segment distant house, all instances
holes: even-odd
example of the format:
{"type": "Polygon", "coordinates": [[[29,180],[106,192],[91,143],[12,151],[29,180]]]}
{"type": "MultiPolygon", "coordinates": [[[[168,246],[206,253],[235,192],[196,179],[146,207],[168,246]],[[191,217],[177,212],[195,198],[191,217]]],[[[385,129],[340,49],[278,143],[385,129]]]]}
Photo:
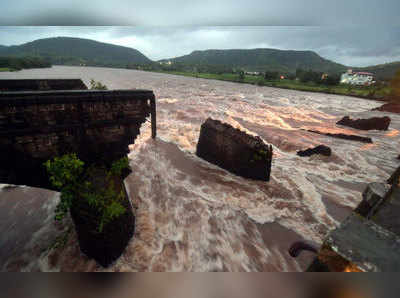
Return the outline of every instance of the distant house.
{"type": "Polygon", "coordinates": [[[328,74],[324,73],[323,75],[322,73],[321,80],[324,80],[328,78],[328,74]]]}
{"type": "Polygon", "coordinates": [[[246,75],[251,75],[256,76],[260,75],[260,72],[245,72],[246,75]]]}
{"type": "Polygon", "coordinates": [[[160,62],[159,63],[159,64],[164,65],[171,65],[172,63],[172,61],[162,61],[160,62]]]}
{"type": "Polygon", "coordinates": [[[285,79],[285,76],[281,75],[280,78],[281,80],[285,79]]]}
{"type": "Polygon", "coordinates": [[[375,83],[374,78],[374,74],[367,72],[353,72],[350,68],[346,73],[342,74],[340,82],[345,84],[358,85],[371,85],[375,83]]]}

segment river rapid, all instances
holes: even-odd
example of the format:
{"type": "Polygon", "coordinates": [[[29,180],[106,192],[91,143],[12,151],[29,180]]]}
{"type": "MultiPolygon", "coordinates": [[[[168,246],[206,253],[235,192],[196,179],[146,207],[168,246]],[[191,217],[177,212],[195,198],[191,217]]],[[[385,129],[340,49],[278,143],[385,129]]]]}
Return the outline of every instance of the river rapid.
{"type": "MultiPolygon", "coordinates": [[[[110,89],[150,89],[155,92],[157,104],[157,139],[152,140],[149,121],[142,126],[141,133],[130,147],[130,162],[133,172],[125,181],[136,211],[136,231],[124,254],[108,271],[304,271],[314,256],[306,251],[295,260],[286,251],[295,240],[307,240],[319,246],[327,233],[341,222],[361,200],[361,194],[367,183],[385,181],[398,165],[399,145],[400,115],[384,112],[370,111],[383,103],[351,97],[298,91],[132,70],[86,67],[55,66],[48,69],[25,70],[13,73],[0,73],[0,78],[81,78],[88,86],[90,79],[103,82],[110,89]],[[251,134],[258,135],[267,143],[272,144],[274,152],[270,182],[248,180],[234,175],[197,157],[195,153],[201,124],[209,117],[226,122],[251,134]],[[388,115],[392,120],[388,131],[359,131],[334,124],[345,115],[358,118],[388,115]],[[302,129],[310,129],[333,133],[356,134],[371,137],[374,144],[343,140],[307,132],[302,129]],[[319,145],[327,145],[333,150],[330,157],[321,156],[299,157],[295,152],[319,145]]],[[[74,234],[63,249],[57,249],[43,256],[43,270],[105,270],[80,254],[74,234]]]]}

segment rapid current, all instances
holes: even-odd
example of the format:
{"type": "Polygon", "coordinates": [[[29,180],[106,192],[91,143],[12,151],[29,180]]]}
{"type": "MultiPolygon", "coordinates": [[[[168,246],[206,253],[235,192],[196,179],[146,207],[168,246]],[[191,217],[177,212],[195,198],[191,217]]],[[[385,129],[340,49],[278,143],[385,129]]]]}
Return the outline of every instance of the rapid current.
{"type": "MultiPolygon", "coordinates": [[[[398,165],[399,145],[400,115],[372,110],[383,103],[353,97],[304,92],[251,85],[131,70],[85,67],[54,66],[48,69],[25,70],[15,73],[0,74],[0,78],[81,78],[88,86],[90,79],[103,82],[109,89],[150,89],[155,92],[157,104],[157,139],[151,139],[150,122],[142,124],[141,133],[130,147],[130,162],[133,172],[125,181],[136,211],[136,231],[125,252],[108,271],[303,271],[314,257],[307,251],[294,260],[286,251],[295,240],[306,240],[320,246],[327,233],[341,222],[361,200],[366,183],[385,181],[398,165]],[[195,153],[201,125],[209,117],[226,122],[248,133],[260,136],[266,143],[274,145],[271,178],[269,182],[253,181],[236,176],[197,157],[195,153]],[[393,120],[388,131],[359,131],[334,124],[345,115],[358,118],[388,115],[393,120]],[[373,144],[338,139],[311,133],[301,129],[310,129],[334,133],[356,134],[371,137],[373,144]],[[327,145],[333,150],[330,157],[318,155],[299,157],[295,152],[319,145],[327,145]]],[[[105,270],[80,255],[75,235],[68,243],[69,248],[44,257],[49,270],[105,270]],[[71,262],[71,256],[80,260],[71,262]]]]}

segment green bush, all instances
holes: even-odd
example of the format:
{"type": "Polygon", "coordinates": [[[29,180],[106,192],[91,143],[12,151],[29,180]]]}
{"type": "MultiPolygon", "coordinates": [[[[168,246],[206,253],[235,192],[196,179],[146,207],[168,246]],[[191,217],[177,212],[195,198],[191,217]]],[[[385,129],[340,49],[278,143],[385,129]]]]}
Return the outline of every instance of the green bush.
{"type": "Polygon", "coordinates": [[[124,157],[119,160],[115,161],[112,165],[110,170],[113,175],[120,176],[122,175],[123,171],[124,170],[129,168],[129,159],[126,157],[124,157]]]}
{"type": "Polygon", "coordinates": [[[74,196],[78,193],[81,187],[80,182],[80,178],[84,170],[84,163],[77,158],[76,154],[71,154],[60,157],[56,157],[52,160],[47,160],[44,164],[49,175],[49,179],[52,185],[61,192],[60,202],[56,208],[55,213],[56,213],[55,218],[57,220],[61,220],[65,215],[68,211],[72,204],[74,196]]]}
{"type": "Polygon", "coordinates": [[[44,163],[52,185],[61,192],[61,197],[60,202],[56,208],[55,220],[61,220],[77,200],[81,199],[85,201],[99,213],[98,226],[98,232],[102,232],[104,226],[116,218],[125,213],[126,209],[122,204],[125,194],[120,182],[123,170],[129,168],[129,161],[127,157],[118,160],[113,163],[110,170],[97,166],[91,166],[85,171],[83,162],[74,154],[68,154],[60,157],[56,157],[52,160],[49,160],[44,163]]]}

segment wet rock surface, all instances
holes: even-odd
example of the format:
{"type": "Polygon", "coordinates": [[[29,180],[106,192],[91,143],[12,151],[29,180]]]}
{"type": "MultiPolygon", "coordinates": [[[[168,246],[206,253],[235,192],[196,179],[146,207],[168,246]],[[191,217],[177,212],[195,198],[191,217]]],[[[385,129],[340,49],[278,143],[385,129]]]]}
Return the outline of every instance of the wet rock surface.
{"type": "Polygon", "coordinates": [[[395,233],[400,238],[400,222],[399,218],[400,210],[400,186],[397,184],[393,184],[391,188],[385,196],[381,203],[371,218],[374,222],[391,232],[395,233]]]}
{"type": "Polygon", "coordinates": [[[383,199],[388,191],[389,191],[390,187],[388,184],[384,183],[379,183],[373,182],[375,183],[370,183],[366,188],[363,193],[363,199],[354,211],[359,214],[365,217],[367,217],[373,207],[380,203],[383,199]]]}
{"type": "Polygon", "coordinates": [[[313,148],[310,148],[302,151],[298,151],[297,154],[298,156],[305,157],[310,156],[316,154],[318,154],[326,156],[331,156],[331,150],[328,146],[322,145],[320,145],[313,148]]]}
{"type": "Polygon", "coordinates": [[[400,167],[398,167],[391,176],[388,180],[387,183],[392,184],[390,185],[397,184],[399,183],[400,175],[400,167]]]}
{"type": "Polygon", "coordinates": [[[388,116],[382,117],[374,117],[367,119],[352,119],[348,116],[345,116],[339,121],[335,124],[346,126],[357,129],[362,130],[388,130],[391,120],[388,116]]]}
{"type": "Polygon", "coordinates": [[[331,137],[348,140],[366,143],[373,143],[372,139],[369,137],[365,137],[356,135],[352,135],[340,133],[327,133],[314,130],[307,130],[307,131],[318,134],[325,135],[331,137]]]}
{"type": "Polygon", "coordinates": [[[383,111],[382,112],[400,113],[400,103],[396,102],[389,102],[391,103],[387,103],[373,110],[383,111]]]}
{"type": "Polygon", "coordinates": [[[358,215],[353,214],[336,229],[331,232],[327,239],[326,243],[332,248],[334,252],[343,257],[344,259],[349,260],[359,268],[364,271],[381,272],[396,272],[400,271],[400,256],[398,252],[400,251],[400,238],[395,234],[389,231],[372,221],[366,219],[358,215]]]}
{"type": "Polygon", "coordinates": [[[264,143],[260,137],[251,136],[244,132],[234,128],[231,125],[209,118],[202,124],[196,152],[197,155],[205,160],[221,167],[237,175],[247,178],[259,180],[269,181],[271,169],[272,155],[272,146],[264,143]]]}

